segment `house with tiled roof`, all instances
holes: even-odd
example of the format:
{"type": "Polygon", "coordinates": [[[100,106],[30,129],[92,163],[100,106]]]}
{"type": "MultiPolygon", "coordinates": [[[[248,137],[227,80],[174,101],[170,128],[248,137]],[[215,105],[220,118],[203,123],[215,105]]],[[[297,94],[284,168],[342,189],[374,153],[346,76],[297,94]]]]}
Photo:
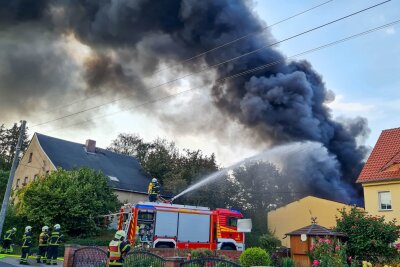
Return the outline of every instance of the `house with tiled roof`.
{"type": "Polygon", "coordinates": [[[400,216],[400,133],[400,128],[383,130],[366,163],[358,178],[357,182],[362,184],[364,192],[365,209],[369,214],[383,216],[389,220],[396,218],[399,222],[400,216]]]}
{"type": "Polygon", "coordinates": [[[46,175],[60,168],[66,170],[72,170],[85,167],[101,172],[108,177],[108,183],[121,202],[136,203],[147,199],[147,189],[150,179],[143,171],[137,159],[133,157],[116,153],[102,148],[96,147],[96,141],[92,140],[87,140],[82,144],[44,135],[39,133],[35,133],[17,168],[13,184],[13,191],[17,190],[25,186],[30,182],[46,175]]]}

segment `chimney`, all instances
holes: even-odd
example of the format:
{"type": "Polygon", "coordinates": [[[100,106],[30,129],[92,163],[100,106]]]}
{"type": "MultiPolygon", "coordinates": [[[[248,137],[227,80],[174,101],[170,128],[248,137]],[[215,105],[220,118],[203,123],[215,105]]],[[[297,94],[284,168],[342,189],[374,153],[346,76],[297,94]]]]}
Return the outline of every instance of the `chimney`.
{"type": "Polygon", "coordinates": [[[87,141],[86,139],[85,149],[86,147],[86,152],[91,153],[95,153],[96,147],[96,141],[94,140],[88,139],[87,141]]]}

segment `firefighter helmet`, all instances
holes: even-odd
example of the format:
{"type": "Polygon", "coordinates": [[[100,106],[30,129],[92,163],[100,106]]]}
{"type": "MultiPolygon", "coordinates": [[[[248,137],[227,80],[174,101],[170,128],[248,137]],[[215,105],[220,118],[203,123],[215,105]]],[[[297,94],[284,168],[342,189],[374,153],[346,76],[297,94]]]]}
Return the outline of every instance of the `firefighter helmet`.
{"type": "Polygon", "coordinates": [[[55,224],[54,227],[55,230],[60,230],[61,228],[60,224],[55,224]]]}
{"type": "Polygon", "coordinates": [[[32,229],[32,227],[30,226],[26,226],[25,228],[25,232],[30,232],[32,229]]]}
{"type": "Polygon", "coordinates": [[[158,182],[157,178],[153,178],[152,181],[154,183],[158,182]]]}
{"type": "Polygon", "coordinates": [[[120,230],[116,232],[115,237],[115,238],[119,240],[120,239],[123,237],[124,239],[126,235],[125,231],[121,230],[120,230]]]}
{"type": "Polygon", "coordinates": [[[43,226],[42,228],[42,232],[48,232],[49,228],[48,226],[43,226]]]}

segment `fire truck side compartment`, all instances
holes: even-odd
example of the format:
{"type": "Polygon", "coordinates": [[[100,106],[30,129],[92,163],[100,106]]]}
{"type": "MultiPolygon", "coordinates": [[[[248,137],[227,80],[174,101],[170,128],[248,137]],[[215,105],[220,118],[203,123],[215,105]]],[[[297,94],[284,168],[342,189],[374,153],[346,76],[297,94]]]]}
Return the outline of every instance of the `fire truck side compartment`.
{"type": "Polygon", "coordinates": [[[181,242],[205,242],[203,243],[209,242],[210,230],[210,215],[183,213],[179,213],[178,236],[178,241],[181,242]]]}
{"type": "Polygon", "coordinates": [[[159,237],[169,237],[173,238],[177,236],[178,220],[178,213],[174,212],[168,212],[158,211],[156,215],[155,235],[159,237]]]}

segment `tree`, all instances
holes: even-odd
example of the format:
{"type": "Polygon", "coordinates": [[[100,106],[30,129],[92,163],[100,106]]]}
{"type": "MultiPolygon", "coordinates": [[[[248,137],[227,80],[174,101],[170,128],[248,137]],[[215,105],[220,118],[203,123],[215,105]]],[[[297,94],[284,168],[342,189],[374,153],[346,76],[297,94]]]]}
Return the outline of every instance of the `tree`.
{"type": "Polygon", "coordinates": [[[142,138],[135,134],[119,134],[117,138],[113,140],[111,144],[107,149],[114,152],[135,157],[142,163],[144,162],[147,156],[150,146],[150,144],[144,142],[142,138]]]}
{"type": "MultiPolygon", "coordinates": [[[[8,129],[2,123],[0,126],[0,158],[3,162],[3,168],[10,169],[15,153],[19,135],[20,127],[15,122],[12,127],[8,129]]],[[[29,144],[29,141],[26,127],[24,132],[21,147],[21,152],[25,151],[29,144]]]]}
{"type": "Polygon", "coordinates": [[[58,223],[62,226],[65,232],[70,236],[90,236],[96,234],[101,227],[102,219],[99,215],[115,212],[120,206],[116,196],[112,191],[107,184],[108,179],[104,174],[85,168],[73,171],[57,170],[49,175],[29,184],[29,185],[18,191],[17,196],[19,201],[17,205],[18,214],[26,219],[35,229],[39,229],[44,225],[52,225],[58,223]]]}
{"type": "Polygon", "coordinates": [[[398,240],[400,227],[396,225],[396,220],[386,222],[383,217],[367,215],[367,213],[355,207],[348,211],[344,209],[340,210],[341,217],[337,217],[336,221],[337,221],[336,231],[346,233],[348,237],[348,253],[354,258],[358,260],[367,260],[374,263],[389,260],[396,255],[396,249],[389,246],[398,240]]]}
{"type": "MultiPolygon", "coordinates": [[[[118,153],[134,156],[138,159],[145,172],[152,177],[157,177],[163,186],[164,190],[172,194],[176,194],[182,191],[189,185],[193,183],[198,179],[205,175],[218,170],[214,154],[210,156],[203,155],[202,151],[185,149],[181,153],[174,143],[160,138],[148,143],[144,142],[142,138],[135,134],[119,134],[117,139],[113,140],[108,149],[118,153]]],[[[191,201],[193,202],[199,201],[197,198],[191,201]]]]}
{"type": "Polygon", "coordinates": [[[258,241],[261,248],[262,248],[268,252],[272,255],[275,251],[277,247],[281,246],[281,241],[278,239],[273,235],[269,233],[267,233],[260,236],[258,241]]]}
{"type": "Polygon", "coordinates": [[[0,169],[0,201],[3,201],[4,196],[7,185],[8,180],[9,176],[9,172],[8,171],[4,171],[0,169]]]}
{"type": "Polygon", "coordinates": [[[246,236],[246,244],[249,246],[259,246],[259,236],[268,232],[267,219],[267,212],[273,208],[284,205],[292,201],[297,197],[294,193],[290,177],[281,173],[275,165],[271,163],[263,161],[245,163],[234,169],[226,178],[224,183],[225,187],[224,194],[227,202],[225,206],[241,210],[245,217],[253,219],[253,228],[251,233],[246,236]]]}

